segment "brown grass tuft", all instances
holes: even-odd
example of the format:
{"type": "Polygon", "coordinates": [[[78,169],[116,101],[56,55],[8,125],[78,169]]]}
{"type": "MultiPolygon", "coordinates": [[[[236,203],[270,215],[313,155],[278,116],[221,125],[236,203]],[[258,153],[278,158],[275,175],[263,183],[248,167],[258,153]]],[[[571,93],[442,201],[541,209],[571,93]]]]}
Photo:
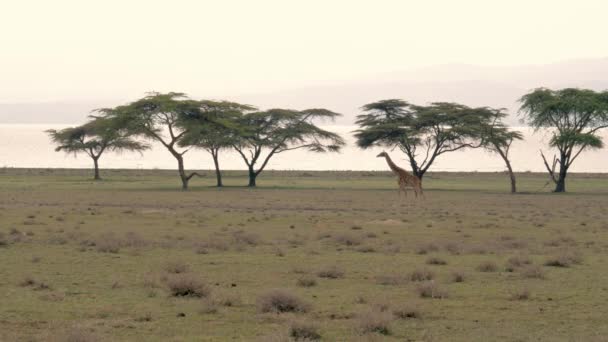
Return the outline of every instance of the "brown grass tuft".
{"type": "Polygon", "coordinates": [[[361,244],[363,240],[359,237],[352,234],[343,233],[343,234],[336,235],[334,238],[334,241],[339,244],[347,246],[357,246],[361,244]]]}
{"type": "Polygon", "coordinates": [[[429,257],[426,261],[427,264],[432,265],[447,265],[447,261],[444,260],[444,259],[437,257],[429,257]]]}
{"type": "Polygon", "coordinates": [[[175,260],[167,263],[164,268],[167,273],[176,274],[180,274],[187,273],[189,270],[189,266],[184,262],[179,260],[175,260]]]}
{"type": "Polygon", "coordinates": [[[365,334],[372,333],[376,333],[384,335],[391,335],[391,325],[393,318],[391,314],[387,312],[380,312],[372,310],[369,310],[358,315],[357,324],[358,329],[361,333],[365,334]]]}
{"type": "Polygon", "coordinates": [[[465,281],[466,277],[463,271],[455,271],[450,274],[450,280],[455,283],[461,283],[465,281]]]}
{"type": "Polygon", "coordinates": [[[301,320],[297,320],[291,322],[289,326],[289,336],[296,341],[316,341],[321,339],[321,335],[318,331],[318,326],[312,322],[301,320]]]}
{"type": "Polygon", "coordinates": [[[427,269],[418,269],[409,273],[408,277],[410,281],[426,281],[434,279],[434,273],[431,271],[427,269]]]}
{"type": "Polygon", "coordinates": [[[521,273],[523,277],[527,278],[544,279],[545,275],[544,271],[540,266],[536,265],[528,265],[521,269],[521,273]]]}
{"type": "Polygon", "coordinates": [[[575,264],[579,264],[582,262],[582,258],[579,254],[573,253],[564,253],[559,255],[552,257],[546,260],[544,264],[545,266],[560,267],[569,267],[575,264]]]}
{"type": "Polygon", "coordinates": [[[317,276],[321,277],[322,278],[334,279],[343,278],[344,276],[344,271],[337,266],[333,265],[325,268],[317,272],[317,276]]]}
{"type": "Polygon", "coordinates": [[[496,272],[498,269],[498,267],[496,263],[492,261],[485,261],[478,265],[476,269],[481,272],[496,272]]]}
{"type": "Polygon", "coordinates": [[[94,243],[98,252],[107,253],[119,253],[121,246],[121,241],[112,234],[108,232],[107,234],[103,234],[96,239],[94,243]]]}
{"type": "Polygon", "coordinates": [[[167,279],[167,285],[169,289],[172,296],[181,297],[187,296],[192,297],[207,297],[211,292],[210,288],[197,278],[189,274],[175,274],[167,279]]]}
{"type": "Polygon", "coordinates": [[[420,318],[421,316],[419,310],[415,307],[411,305],[402,305],[397,308],[393,310],[393,315],[398,318],[401,319],[405,319],[420,318]]]}
{"type": "Polygon", "coordinates": [[[418,285],[416,289],[420,297],[425,298],[438,298],[440,299],[445,298],[448,296],[446,291],[442,289],[433,281],[427,281],[418,285]]]}
{"type": "Polygon", "coordinates": [[[317,285],[317,281],[314,277],[307,275],[305,275],[298,278],[297,283],[298,286],[303,287],[312,287],[317,285]]]}
{"type": "Polygon", "coordinates": [[[308,312],[311,306],[296,295],[284,289],[273,289],[259,296],[257,300],[257,306],[259,311],[263,313],[274,312],[274,313],[293,312],[308,312]]]}

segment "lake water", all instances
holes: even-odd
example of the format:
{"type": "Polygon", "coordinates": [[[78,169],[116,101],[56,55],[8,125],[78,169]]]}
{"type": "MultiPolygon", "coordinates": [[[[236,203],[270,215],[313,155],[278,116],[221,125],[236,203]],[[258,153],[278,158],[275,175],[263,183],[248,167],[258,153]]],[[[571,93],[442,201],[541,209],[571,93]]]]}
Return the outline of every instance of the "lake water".
{"type": "MultiPolygon", "coordinates": [[[[47,129],[60,129],[70,125],[40,125],[0,124],[0,136],[4,139],[0,148],[0,167],[57,168],[90,168],[93,162],[85,155],[67,155],[62,152],[56,152],[45,131],[47,129]]],[[[346,139],[348,145],[341,153],[317,154],[298,150],[276,155],[269,163],[267,169],[284,170],[387,170],[387,165],[383,159],[374,157],[383,149],[361,150],[355,146],[352,132],[357,126],[330,126],[324,127],[340,134],[346,139]]],[[[506,168],[499,156],[478,149],[454,152],[440,155],[430,170],[439,171],[502,171],[506,168]]],[[[99,162],[102,168],[155,169],[176,169],[176,161],[161,145],[157,144],[142,155],[135,153],[105,153],[99,162]]],[[[516,171],[545,171],[538,149],[543,149],[547,158],[552,158],[552,153],[546,146],[549,136],[538,133],[534,134],[530,128],[519,128],[525,135],[524,141],[514,143],[511,152],[512,165],[516,171]]],[[[601,150],[583,152],[570,171],[579,172],[608,172],[608,147],[601,150]]],[[[199,150],[192,150],[185,155],[186,167],[192,169],[213,169],[213,163],[209,154],[199,150]]],[[[227,151],[220,156],[220,162],[223,169],[245,169],[242,159],[235,152],[227,151]]],[[[394,161],[404,167],[409,166],[402,152],[395,150],[390,153],[394,161]]],[[[608,133],[605,129],[603,136],[608,144],[608,133]]]]}

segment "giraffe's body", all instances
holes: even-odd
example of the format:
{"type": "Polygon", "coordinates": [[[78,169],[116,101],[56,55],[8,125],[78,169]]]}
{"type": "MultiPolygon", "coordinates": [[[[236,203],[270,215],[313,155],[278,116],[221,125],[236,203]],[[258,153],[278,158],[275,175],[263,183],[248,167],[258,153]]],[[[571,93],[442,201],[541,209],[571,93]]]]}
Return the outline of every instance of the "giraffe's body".
{"type": "Polygon", "coordinates": [[[384,157],[392,172],[398,177],[399,196],[402,190],[407,197],[406,187],[410,186],[413,188],[416,198],[419,195],[424,196],[423,192],[420,178],[412,174],[401,168],[394,163],[386,152],[382,152],[376,157],[384,157]]]}

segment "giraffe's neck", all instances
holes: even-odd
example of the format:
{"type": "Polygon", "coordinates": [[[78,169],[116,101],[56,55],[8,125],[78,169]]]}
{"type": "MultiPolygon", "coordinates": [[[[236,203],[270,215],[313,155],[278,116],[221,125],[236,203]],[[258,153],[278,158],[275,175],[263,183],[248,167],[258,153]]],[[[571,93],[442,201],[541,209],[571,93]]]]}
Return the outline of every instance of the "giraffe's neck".
{"type": "Polygon", "coordinates": [[[406,171],[402,169],[395,164],[388,155],[385,155],[385,160],[386,158],[387,163],[393,172],[399,174],[401,170],[402,171],[406,171]]]}

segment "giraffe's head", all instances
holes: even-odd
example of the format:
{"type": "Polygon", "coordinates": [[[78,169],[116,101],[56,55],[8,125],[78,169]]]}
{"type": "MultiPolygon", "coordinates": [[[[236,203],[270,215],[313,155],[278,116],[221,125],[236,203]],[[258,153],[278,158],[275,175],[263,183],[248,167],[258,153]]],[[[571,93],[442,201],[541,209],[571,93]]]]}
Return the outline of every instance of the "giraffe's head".
{"type": "Polygon", "coordinates": [[[378,157],[386,157],[389,155],[384,151],[382,152],[381,153],[376,156],[378,157]]]}

